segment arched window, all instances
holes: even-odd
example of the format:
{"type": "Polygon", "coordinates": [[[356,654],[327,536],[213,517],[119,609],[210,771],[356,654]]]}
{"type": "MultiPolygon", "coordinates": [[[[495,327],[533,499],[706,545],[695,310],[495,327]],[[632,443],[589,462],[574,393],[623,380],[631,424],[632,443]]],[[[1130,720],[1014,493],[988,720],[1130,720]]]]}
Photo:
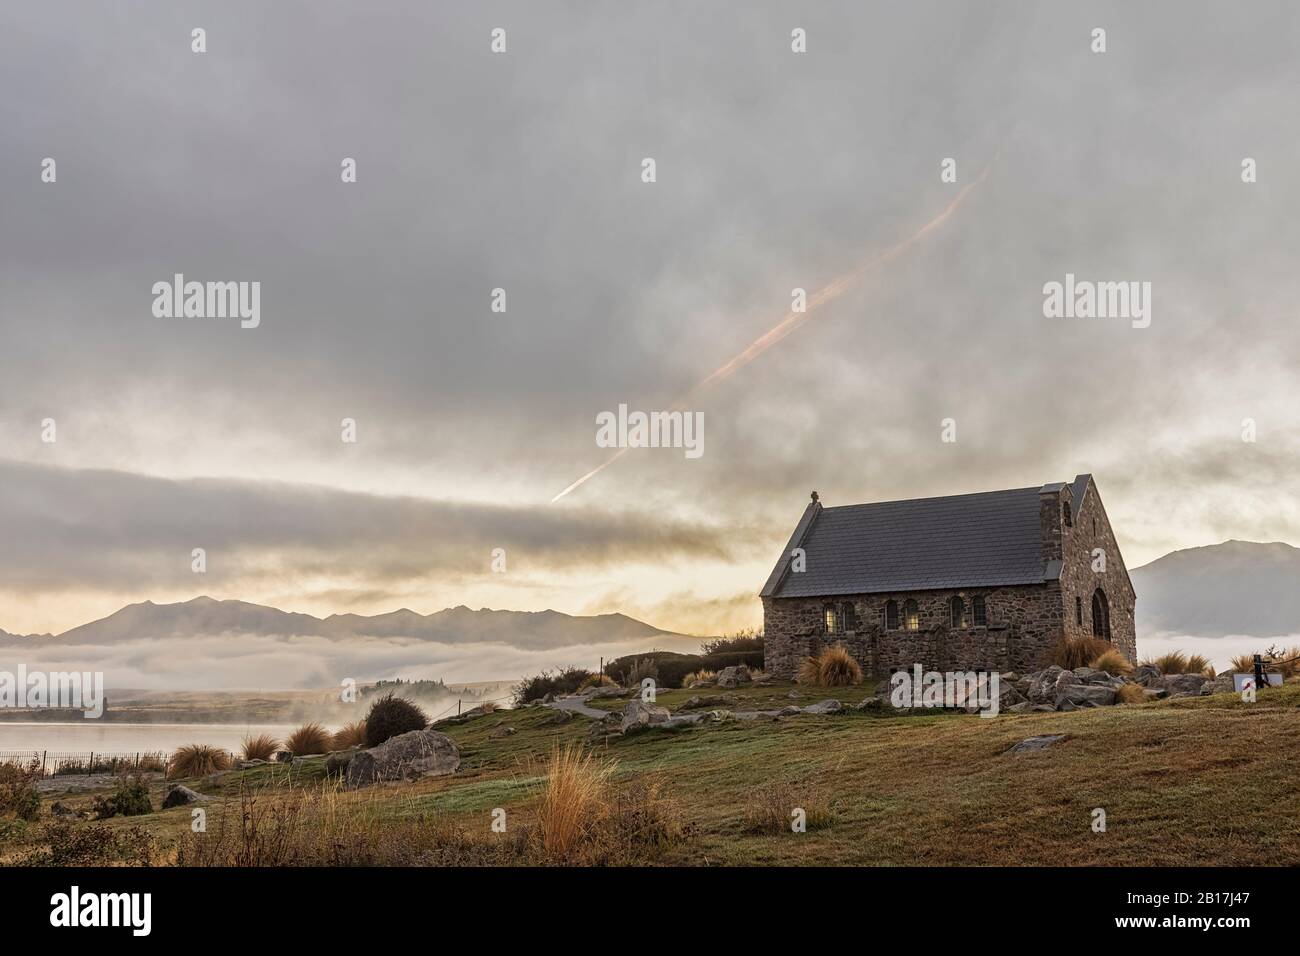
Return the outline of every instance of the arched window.
{"type": "Polygon", "coordinates": [[[1066,502],[1063,507],[1063,517],[1065,526],[1069,527],[1073,527],[1072,512],[1072,508],[1070,503],[1066,502]]]}
{"type": "Polygon", "coordinates": [[[1092,632],[1094,636],[1107,640],[1111,640],[1111,633],[1109,619],[1108,603],[1102,588],[1097,588],[1094,592],[1092,598],[1092,632]]]}
{"type": "Polygon", "coordinates": [[[1083,620],[1082,597],[1075,595],[1076,626],[1083,627],[1083,620]]]}
{"type": "Polygon", "coordinates": [[[826,634],[833,634],[837,633],[837,616],[835,606],[830,604],[824,605],[824,625],[826,634]]]}
{"type": "Polygon", "coordinates": [[[978,627],[987,626],[987,613],[985,596],[981,594],[974,596],[972,600],[973,620],[974,625],[978,627]]]}
{"type": "Polygon", "coordinates": [[[895,630],[899,628],[899,607],[897,601],[891,599],[886,602],[885,609],[885,626],[887,630],[895,630]]]}
{"type": "Polygon", "coordinates": [[[851,602],[844,602],[841,606],[841,627],[844,632],[856,632],[857,628],[857,618],[855,605],[851,602]]]}
{"type": "Polygon", "coordinates": [[[965,605],[963,599],[959,596],[955,596],[950,599],[950,625],[954,628],[960,628],[966,626],[964,619],[965,617],[965,605]]]}
{"type": "Polygon", "coordinates": [[[919,630],[919,610],[916,600],[909,599],[904,602],[903,609],[903,625],[906,630],[919,630]]]}

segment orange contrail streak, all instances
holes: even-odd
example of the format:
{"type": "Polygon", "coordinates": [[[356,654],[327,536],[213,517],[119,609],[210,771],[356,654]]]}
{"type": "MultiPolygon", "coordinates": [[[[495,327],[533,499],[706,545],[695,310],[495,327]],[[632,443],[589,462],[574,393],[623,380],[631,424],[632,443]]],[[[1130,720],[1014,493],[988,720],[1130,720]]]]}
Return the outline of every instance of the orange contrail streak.
{"type": "MultiPolygon", "coordinates": [[[[962,188],[948,206],[911,236],[878,254],[867,259],[853,269],[836,278],[809,297],[803,313],[787,312],[782,320],[739,353],[692,387],[670,406],[670,411],[684,410],[687,403],[700,392],[733,374],[789,335],[810,318],[818,307],[837,298],[854,285],[868,272],[901,256],[948,220],[972,190],[984,181],[991,167],[986,167],[977,178],[962,188]]],[[[626,454],[630,447],[622,447],[599,465],[576,480],[553,498],[551,504],[564,497],[626,454]]]]}

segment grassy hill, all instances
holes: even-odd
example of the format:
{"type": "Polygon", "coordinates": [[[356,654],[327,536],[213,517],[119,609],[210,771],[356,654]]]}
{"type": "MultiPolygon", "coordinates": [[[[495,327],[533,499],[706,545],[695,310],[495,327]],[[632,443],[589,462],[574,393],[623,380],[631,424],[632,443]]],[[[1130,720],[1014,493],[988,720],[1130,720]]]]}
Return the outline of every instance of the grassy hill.
{"type": "MultiPolygon", "coordinates": [[[[990,719],[954,714],[878,717],[863,712],[701,725],[675,731],[652,730],[593,747],[615,792],[651,795],[681,826],[676,836],[645,840],[645,820],[601,850],[605,859],[674,864],[986,865],[1300,864],[1300,754],[1294,740],[1300,719],[1300,683],[1262,693],[1255,705],[1230,694],[1061,713],[1005,715],[990,719]],[[1006,756],[1013,743],[1038,734],[1065,734],[1066,739],[1042,751],[1006,756]],[[810,831],[794,834],[783,822],[793,805],[808,810],[810,831]],[[1093,808],[1106,810],[1106,833],[1092,832],[1093,808]],[[765,829],[753,823],[766,811],[776,821],[765,829]]],[[[225,809],[231,828],[252,794],[265,810],[295,794],[312,796],[296,804],[297,825],[330,831],[336,848],[353,843],[342,862],[538,863],[523,853],[521,841],[536,822],[549,759],[557,744],[586,744],[591,721],[530,707],[439,726],[461,747],[462,765],[457,775],[348,793],[324,782],[324,758],[309,760],[297,768],[269,765],[188,784],[214,798],[207,806],[210,839],[225,809]],[[507,811],[508,834],[490,832],[494,807],[507,811]]],[[[154,860],[167,862],[191,825],[188,807],[106,822],[100,835],[129,832],[149,840],[154,860]]],[[[0,859],[13,863],[50,843],[50,831],[34,823],[0,841],[0,859]]],[[[789,704],[790,684],[729,691],[741,705],[770,708],[789,704]]],[[[867,695],[865,688],[825,691],[800,688],[804,704],[829,696],[853,703],[867,695]]],[[[661,692],[658,702],[676,710],[694,691],[661,692]]],[[[60,840],[95,823],[67,824],[60,840]]],[[[47,797],[75,807],[90,797],[47,797]]],[[[163,783],[154,781],[154,806],[160,805],[163,783]]],[[[623,701],[608,700],[593,705],[616,710],[623,701]]]]}

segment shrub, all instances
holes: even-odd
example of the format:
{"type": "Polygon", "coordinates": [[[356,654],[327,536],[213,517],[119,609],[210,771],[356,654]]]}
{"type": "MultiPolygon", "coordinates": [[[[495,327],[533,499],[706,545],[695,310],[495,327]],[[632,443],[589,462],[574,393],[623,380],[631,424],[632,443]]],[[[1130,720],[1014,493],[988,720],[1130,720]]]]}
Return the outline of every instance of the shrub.
{"type": "Polygon", "coordinates": [[[215,772],[229,769],[231,765],[230,755],[226,751],[203,744],[190,744],[177,749],[172,755],[168,763],[168,776],[173,778],[182,777],[197,777],[206,776],[215,772]]]}
{"type": "Polygon", "coordinates": [[[614,680],[605,674],[590,674],[583,679],[577,688],[579,691],[594,687],[618,686],[614,680]]]}
{"type": "Polygon", "coordinates": [[[149,866],[157,849],[151,836],[140,826],[125,828],[98,824],[75,827],[68,822],[58,821],[46,825],[41,835],[43,844],[18,861],[21,866],[91,866],[123,863],[127,865],[149,866]]]}
{"type": "Polygon", "coordinates": [[[627,687],[638,687],[646,678],[654,680],[657,685],[659,681],[659,668],[656,662],[651,658],[644,658],[635,662],[628,670],[622,683],[627,687]]]}
{"type": "Polygon", "coordinates": [[[267,734],[262,734],[255,736],[246,736],[242,743],[242,752],[244,760],[270,760],[274,753],[281,748],[279,741],[267,734]]]}
{"type": "Polygon", "coordinates": [[[1090,662],[1089,666],[1095,669],[1113,675],[1126,675],[1132,672],[1132,666],[1124,656],[1117,650],[1111,649],[1099,655],[1090,662]]]}
{"type": "Polygon", "coordinates": [[[658,669],[657,685],[661,688],[671,688],[684,686],[686,676],[700,670],[718,671],[728,666],[746,666],[753,670],[762,669],[764,662],[762,650],[750,651],[723,652],[707,655],[680,654],[675,652],[657,651],[619,658],[606,664],[605,673],[616,678],[622,678],[640,660],[652,660],[658,669]]]}
{"type": "Polygon", "coordinates": [[[807,657],[801,662],[796,675],[796,681],[801,684],[816,685],[820,677],[820,669],[815,658],[811,657],[807,657]]]}
{"type": "Polygon", "coordinates": [[[334,733],[331,740],[331,746],[333,750],[343,750],[364,745],[365,739],[366,721],[363,719],[347,724],[334,733]]]}
{"type": "Polygon", "coordinates": [[[748,652],[757,652],[762,653],[764,649],[764,637],[762,632],[751,629],[701,643],[701,655],[710,656],[723,653],[748,652]]]}
{"type": "Polygon", "coordinates": [[[581,668],[571,667],[560,671],[544,671],[534,676],[521,681],[512,689],[512,696],[515,706],[521,706],[529,702],[542,699],[548,694],[559,696],[575,693],[592,672],[581,668]]]}
{"type": "Polygon", "coordinates": [[[373,702],[365,720],[364,742],[366,747],[374,747],[396,736],[413,731],[424,729],[428,724],[428,717],[421,708],[405,698],[397,697],[390,693],[373,702]]]}
{"type": "Polygon", "coordinates": [[[1116,689],[1116,703],[1120,704],[1143,703],[1146,699],[1146,695],[1143,688],[1137,684],[1129,683],[1121,686],[1116,689]]]}
{"type": "Polygon", "coordinates": [[[94,819],[101,820],[117,816],[133,816],[147,814],[154,811],[149,797],[148,788],[141,775],[137,774],[125,774],[118,779],[114,793],[107,796],[96,796],[93,801],[91,811],[94,819]]]}
{"type": "Polygon", "coordinates": [[[36,819],[40,808],[40,799],[36,784],[42,774],[39,761],[35,757],[26,765],[10,762],[0,764],[0,818],[8,817],[28,821],[36,819]]]}

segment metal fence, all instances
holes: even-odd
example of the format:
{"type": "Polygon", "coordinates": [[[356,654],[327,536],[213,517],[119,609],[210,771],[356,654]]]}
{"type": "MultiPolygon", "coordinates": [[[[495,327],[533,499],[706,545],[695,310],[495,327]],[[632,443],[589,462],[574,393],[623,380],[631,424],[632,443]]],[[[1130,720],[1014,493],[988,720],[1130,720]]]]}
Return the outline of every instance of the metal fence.
{"type": "Polygon", "coordinates": [[[33,751],[0,751],[0,764],[11,763],[26,766],[37,764],[42,774],[51,775],[91,774],[95,773],[108,774],[128,772],[138,770],[164,770],[165,758],[161,752],[70,752],[37,750],[33,751]]]}

